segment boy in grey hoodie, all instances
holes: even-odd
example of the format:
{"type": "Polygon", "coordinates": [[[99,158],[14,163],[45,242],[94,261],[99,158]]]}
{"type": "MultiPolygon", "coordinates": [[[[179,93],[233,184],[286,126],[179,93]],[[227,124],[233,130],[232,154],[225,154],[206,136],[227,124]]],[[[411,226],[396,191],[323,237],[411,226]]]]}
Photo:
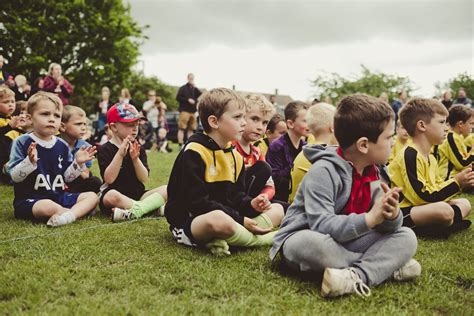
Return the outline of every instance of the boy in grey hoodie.
{"type": "Polygon", "coordinates": [[[329,147],[318,145],[304,147],[304,154],[313,165],[302,181],[293,203],[290,207],[273,242],[269,257],[273,260],[279,252],[290,268],[299,271],[307,271],[324,272],[321,293],[325,297],[333,297],[355,292],[360,295],[370,296],[370,286],[379,284],[391,277],[399,281],[411,279],[421,274],[421,266],[413,257],[417,247],[417,239],[412,231],[402,226],[402,216],[398,203],[400,188],[389,189],[384,179],[385,169],[380,167],[385,164],[389,156],[394,128],[394,112],[387,103],[377,98],[360,94],[355,94],[342,99],[337,108],[334,120],[335,135],[340,147],[329,147]]]}

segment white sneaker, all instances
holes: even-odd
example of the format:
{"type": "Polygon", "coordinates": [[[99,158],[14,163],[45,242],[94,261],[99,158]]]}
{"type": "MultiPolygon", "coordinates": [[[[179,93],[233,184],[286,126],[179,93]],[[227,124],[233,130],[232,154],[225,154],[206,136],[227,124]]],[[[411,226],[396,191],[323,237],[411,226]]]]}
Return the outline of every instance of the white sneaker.
{"type": "Polygon", "coordinates": [[[122,209],[117,207],[113,209],[113,213],[112,220],[113,222],[117,222],[121,221],[130,220],[132,219],[132,214],[131,210],[126,209],[122,209]]]}
{"type": "Polygon", "coordinates": [[[48,227],[58,227],[60,226],[58,220],[59,215],[55,214],[56,215],[51,216],[48,221],[47,224],[48,227]]]}
{"type": "Polygon", "coordinates": [[[402,267],[394,272],[393,275],[393,279],[397,281],[405,281],[413,279],[421,275],[421,267],[420,263],[416,260],[412,258],[402,267]]]}
{"type": "Polygon", "coordinates": [[[331,268],[326,268],[324,273],[321,290],[321,295],[324,297],[334,297],[341,296],[346,294],[355,293],[360,296],[367,297],[371,295],[370,289],[361,279],[354,268],[337,269],[331,268]]]}

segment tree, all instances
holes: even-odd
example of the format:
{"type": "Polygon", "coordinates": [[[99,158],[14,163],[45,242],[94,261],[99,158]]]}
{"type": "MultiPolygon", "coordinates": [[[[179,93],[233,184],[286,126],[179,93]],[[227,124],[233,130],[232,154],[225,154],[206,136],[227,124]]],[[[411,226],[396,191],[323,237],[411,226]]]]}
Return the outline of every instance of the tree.
{"type": "Polygon", "coordinates": [[[136,63],[141,42],[145,38],[142,34],[143,28],[132,19],[129,5],[124,5],[121,0],[73,0],[53,1],[39,0],[35,1],[17,0],[3,0],[0,9],[0,52],[8,61],[8,70],[15,74],[23,74],[32,81],[40,74],[46,72],[48,66],[52,61],[62,65],[64,74],[76,89],[71,102],[90,110],[100,94],[100,86],[107,85],[113,90],[118,89],[131,74],[131,67],[136,63]]]}
{"type": "Polygon", "coordinates": [[[312,82],[312,84],[316,89],[314,96],[323,101],[328,96],[334,104],[344,96],[356,93],[364,93],[378,97],[384,92],[388,94],[390,100],[398,97],[397,92],[404,90],[408,93],[413,91],[412,84],[408,78],[394,75],[386,74],[379,72],[373,72],[363,65],[361,65],[362,71],[361,75],[350,78],[346,78],[336,73],[327,74],[327,73],[318,75],[312,82]]]}
{"type": "Polygon", "coordinates": [[[466,72],[465,73],[461,73],[456,76],[449,81],[449,86],[450,88],[453,92],[453,97],[456,98],[459,88],[463,87],[466,91],[466,95],[470,98],[474,98],[474,77],[466,72]]]}

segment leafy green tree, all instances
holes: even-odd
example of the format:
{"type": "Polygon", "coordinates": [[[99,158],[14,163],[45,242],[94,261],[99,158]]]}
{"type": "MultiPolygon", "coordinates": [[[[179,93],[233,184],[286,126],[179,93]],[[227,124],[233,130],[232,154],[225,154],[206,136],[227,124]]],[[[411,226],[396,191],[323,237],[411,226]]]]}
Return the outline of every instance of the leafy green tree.
{"type": "Polygon", "coordinates": [[[466,72],[465,73],[461,73],[456,76],[449,81],[449,86],[453,92],[453,98],[456,99],[458,90],[462,87],[465,89],[466,93],[467,96],[472,99],[474,98],[474,77],[466,72]]]}
{"type": "Polygon", "coordinates": [[[8,61],[7,69],[14,74],[23,74],[32,81],[40,74],[44,74],[52,61],[62,65],[64,75],[76,88],[71,102],[90,111],[100,94],[100,87],[105,85],[114,90],[119,88],[131,74],[131,67],[136,63],[139,52],[139,46],[145,38],[142,34],[144,27],[139,26],[131,17],[129,5],[124,5],[122,0],[72,0],[54,1],[38,0],[34,1],[20,0],[3,0],[0,6],[0,52],[8,61]]]}
{"type": "Polygon", "coordinates": [[[413,89],[409,78],[400,76],[371,71],[363,65],[361,65],[362,70],[361,74],[350,78],[344,77],[336,73],[326,73],[318,75],[312,82],[312,86],[315,87],[315,91],[314,96],[323,101],[327,96],[334,104],[344,96],[356,93],[364,93],[378,97],[383,93],[387,94],[390,100],[398,97],[397,92],[404,90],[409,94],[413,89]]]}

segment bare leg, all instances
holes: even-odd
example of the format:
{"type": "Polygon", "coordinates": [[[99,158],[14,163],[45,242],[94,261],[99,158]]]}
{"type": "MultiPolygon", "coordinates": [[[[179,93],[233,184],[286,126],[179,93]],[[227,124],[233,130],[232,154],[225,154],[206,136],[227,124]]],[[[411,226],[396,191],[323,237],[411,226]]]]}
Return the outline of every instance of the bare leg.
{"type": "Polygon", "coordinates": [[[467,217],[470,213],[471,210],[471,206],[470,201],[464,198],[460,198],[458,199],[454,199],[449,201],[448,204],[453,205],[457,205],[460,209],[461,210],[463,219],[467,217]]]}
{"type": "Polygon", "coordinates": [[[454,212],[452,208],[448,203],[444,202],[437,202],[424,205],[418,206],[413,207],[410,214],[411,218],[415,225],[419,226],[423,226],[433,224],[439,224],[443,225],[448,226],[452,225],[454,217],[454,212]]]}
{"type": "Polygon", "coordinates": [[[162,196],[165,201],[167,200],[167,185],[163,185],[161,186],[148,191],[141,196],[140,200],[142,200],[154,193],[158,193],[162,196]]]}
{"type": "Polygon", "coordinates": [[[282,205],[277,203],[272,203],[271,208],[263,213],[265,214],[269,217],[273,224],[273,227],[276,227],[280,225],[282,220],[284,216],[284,211],[282,205]]]}
{"type": "Polygon", "coordinates": [[[133,205],[133,200],[126,196],[115,190],[109,190],[105,195],[103,199],[103,203],[105,207],[109,208],[113,208],[117,207],[123,209],[130,209],[133,205]]]}
{"type": "Polygon", "coordinates": [[[53,201],[48,199],[44,199],[46,200],[41,200],[36,202],[33,206],[32,211],[34,217],[40,219],[44,219],[52,217],[54,215],[60,215],[69,210],[67,209],[53,201]]]}
{"type": "Polygon", "coordinates": [[[216,238],[221,239],[227,239],[235,234],[235,229],[236,223],[230,216],[219,210],[215,210],[208,213],[199,216],[194,219],[191,224],[191,232],[194,238],[201,241],[209,241],[216,238]]]}
{"type": "Polygon", "coordinates": [[[178,129],[177,137],[178,141],[178,144],[182,145],[183,144],[184,134],[184,130],[180,129],[178,129]]]}
{"type": "Polygon", "coordinates": [[[70,209],[77,219],[81,218],[86,215],[96,207],[98,203],[98,199],[97,195],[93,192],[85,192],[80,194],[75,205],[70,209]]]}

